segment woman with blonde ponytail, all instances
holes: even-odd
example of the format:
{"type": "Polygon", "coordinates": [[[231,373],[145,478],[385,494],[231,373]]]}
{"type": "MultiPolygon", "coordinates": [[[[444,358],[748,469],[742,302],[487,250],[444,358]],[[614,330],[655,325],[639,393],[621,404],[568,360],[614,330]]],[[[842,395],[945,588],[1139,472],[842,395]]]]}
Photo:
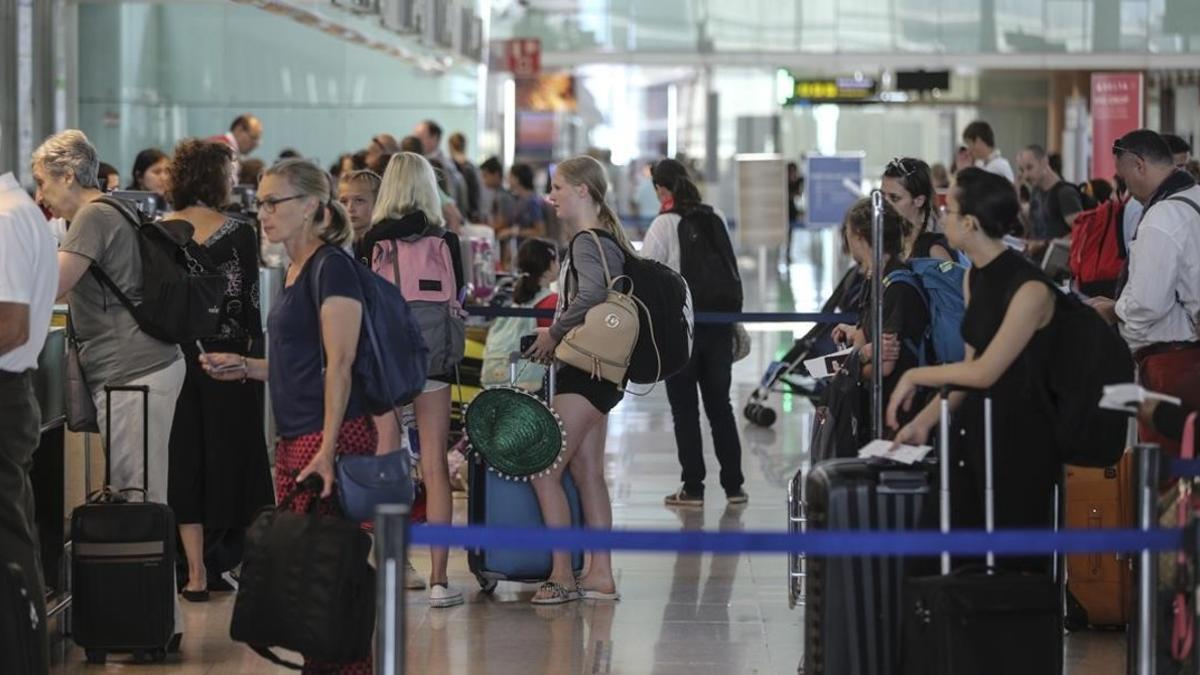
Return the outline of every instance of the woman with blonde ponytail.
{"type": "MultiPolygon", "coordinates": [[[[623,275],[625,260],[636,255],[616,215],[604,202],[608,179],[602,166],[591,157],[579,156],[560,163],[553,177],[550,200],[568,233],[583,233],[592,229],[601,234],[599,247],[592,236],[575,236],[559,274],[560,302],[554,323],[548,328],[538,328],[536,340],[527,355],[541,361],[552,361],[556,347],[568,330],[583,323],[587,311],[607,298],[604,260],[613,276],[623,275]]],[[[552,405],[563,421],[566,443],[563,461],[548,474],[532,481],[547,527],[568,527],[572,525],[561,474],[569,469],[579,491],[586,527],[610,530],[612,523],[611,503],[603,472],[608,412],[620,402],[624,392],[617,384],[594,378],[588,373],[567,364],[557,370],[557,389],[552,405]]],[[[569,551],[554,551],[552,573],[531,601],[535,604],[559,604],[585,598],[611,601],[619,599],[611,566],[611,554],[606,551],[591,551],[587,569],[578,580],[574,579],[569,551]]]]}
{"type": "MultiPolygon", "coordinates": [[[[282,291],[268,318],[269,361],[228,353],[210,353],[199,358],[207,374],[222,381],[264,380],[279,394],[270,398],[280,437],[276,450],[275,485],[279,501],[298,490],[298,484],[311,475],[319,476],[323,484],[321,497],[334,497],[334,461],[337,454],[375,454],[378,434],[359,394],[351,386],[352,369],[362,322],[364,301],[354,259],[341,250],[353,239],[350,221],[342,205],[334,199],[332,179],[323,170],[303,159],[288,159],[266,170],[258,191],[258,211],[264,235],[272,243],[283,243],[291,260],[282,291]],[[319,266],[319,279],[312,278],[319,266]]],[[[305,671],[353,674],[373,672],[371,655],[350,663],[324,664],[305,658],[305,671]]],[[[290,509],[305,513],[315,493],[297,492],[290,509]]],[[[328,514],[338,514],[337,499],[321,499],[316,511],[328,514]]]]}

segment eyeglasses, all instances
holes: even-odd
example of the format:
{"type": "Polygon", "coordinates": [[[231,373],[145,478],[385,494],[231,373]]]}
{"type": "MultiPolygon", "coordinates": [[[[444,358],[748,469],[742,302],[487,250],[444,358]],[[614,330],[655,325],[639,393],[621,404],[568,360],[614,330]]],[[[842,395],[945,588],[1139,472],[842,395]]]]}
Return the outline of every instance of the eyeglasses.
{"type": "Polygon", "coordinates": [[[901,172],[903,177],[907,177],[912,174],[915,170],[907,168],[905,164],[906,158],[894,157],[888,164],[888,168],[894,167],[901,172]]]}
{"type": "Polygon", "coordinates": [[[255,204],[258,211],[269,214],[273,214],[279,204],[289,201],[306,197],[308,195],[299,194],[287,197],[263,199],[256,199],[255,204]]]}
{"type": "Polygon", "coordinates": [[[1126,153],[1132,154],[1140,159],[1145,159],[1140,153],[1127,148],[1121,145],[1120,140],[1113,142],[1112,153],[1116,156],[1120,156],[1126,153]]]}

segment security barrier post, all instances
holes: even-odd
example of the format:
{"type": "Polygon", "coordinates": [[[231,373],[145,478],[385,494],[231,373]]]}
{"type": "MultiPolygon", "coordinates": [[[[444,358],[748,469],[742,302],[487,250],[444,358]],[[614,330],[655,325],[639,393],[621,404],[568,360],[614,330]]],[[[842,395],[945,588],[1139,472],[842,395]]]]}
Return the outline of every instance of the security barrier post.
{"type": "Polygon", "coordinates": [[[376,601],[376,643],[375,672],[381,675],[403,675],[405,668],[405,612],[404,603],[405,565],[408,534],[409,506],[401,504],[385,504],[377,507],[375,522],[376,601]]]}
{"type": "MultiPolygon", "coordinates": [[[[1158,568],[1156,554],[1148,550],[1141,550],[1138,555],[1137,604],[1134,672],[1138,675],[1156,675],[1156,647],[1158,568]]],[[[1154,444],[1140,444],[1135,448],[1138,469],[1137,474],[1137,491],[1138,526],[1143,532],[1157,528],[1157,501],[1160,472],[1161,448],[1154,444]]]]}

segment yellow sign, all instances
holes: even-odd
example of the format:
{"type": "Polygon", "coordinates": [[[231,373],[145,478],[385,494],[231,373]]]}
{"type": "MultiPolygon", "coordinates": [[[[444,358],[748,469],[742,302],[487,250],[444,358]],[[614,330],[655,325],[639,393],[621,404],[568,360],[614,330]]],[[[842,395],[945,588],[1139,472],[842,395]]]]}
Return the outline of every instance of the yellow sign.
{"type": "Polygon", "coordinates": [[[793,97],[795,101],[832,101],[863,100],[871,98],[876,94],[876,86],[874,81],[869,79],[843,78],[826,79],[794,80],[793,97]]]}

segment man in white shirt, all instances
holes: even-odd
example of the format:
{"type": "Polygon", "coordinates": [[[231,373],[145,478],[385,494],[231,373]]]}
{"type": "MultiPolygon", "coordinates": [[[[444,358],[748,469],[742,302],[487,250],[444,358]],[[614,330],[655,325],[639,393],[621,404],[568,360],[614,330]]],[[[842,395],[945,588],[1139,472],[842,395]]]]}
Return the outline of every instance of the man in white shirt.
{"type": "Polygon", "coordinates": [[[995,146],[995,136],[990,124],[985,121],[979,120],[970,123],[963,132],[962,139],[976,166],[992,173],[1003,176],[1011,182],[1015,182],[1015,175],[1010,164],[995,146]]]}
{"type": "Polygon", "coordinates": [[[260,145],[263,132],[263,127],[261,121],[253,115],[249,113],[237,116],[231,124],[229,131],[224,134],[213,136],[206,140],[225,143],[234,151],[237,158],[248,155],[260,145]]]}
{"type": "Polygon", "coordinates": [[[33,490],[29,475],[40,436],[41,414],[33,384],[33,373],[46,338],[58,281],[55,242],[38,207],[18,183],[12,173],[0,174],[0,564],[15,562],[22,570],[32,608],[0,605],[0,611],[22,618],[30,618],[38,636],[32,672],[45,672],[48,665],[46,646],[44,594],[37,551],[33,490]]]}
{"type": "MultiPolygon", "coordinates": [[[[1127,264],[1127,278],[1116,301],[1097,297],[1089,303],[1111,323],[1117,323],[1138,364],[1140,381],[1146,388],[1180,397],[1186,407],[1200,407],[1200,350],[1196,322],[1200,309],[1200,188],[1188,173],[1177,169],[1169,146],[1161,136],[1151,130],[1138,130],[1121,137],[1113,147],[1118,172],[1134,198],[1146,206],[1134,234],[1127,264]]],[[[1163,442],[1168,451],[1178,451],[1178,443],[1163,442]]],[[[1144,434],[1144,440],[1166,440],[1144,434]]]]}

